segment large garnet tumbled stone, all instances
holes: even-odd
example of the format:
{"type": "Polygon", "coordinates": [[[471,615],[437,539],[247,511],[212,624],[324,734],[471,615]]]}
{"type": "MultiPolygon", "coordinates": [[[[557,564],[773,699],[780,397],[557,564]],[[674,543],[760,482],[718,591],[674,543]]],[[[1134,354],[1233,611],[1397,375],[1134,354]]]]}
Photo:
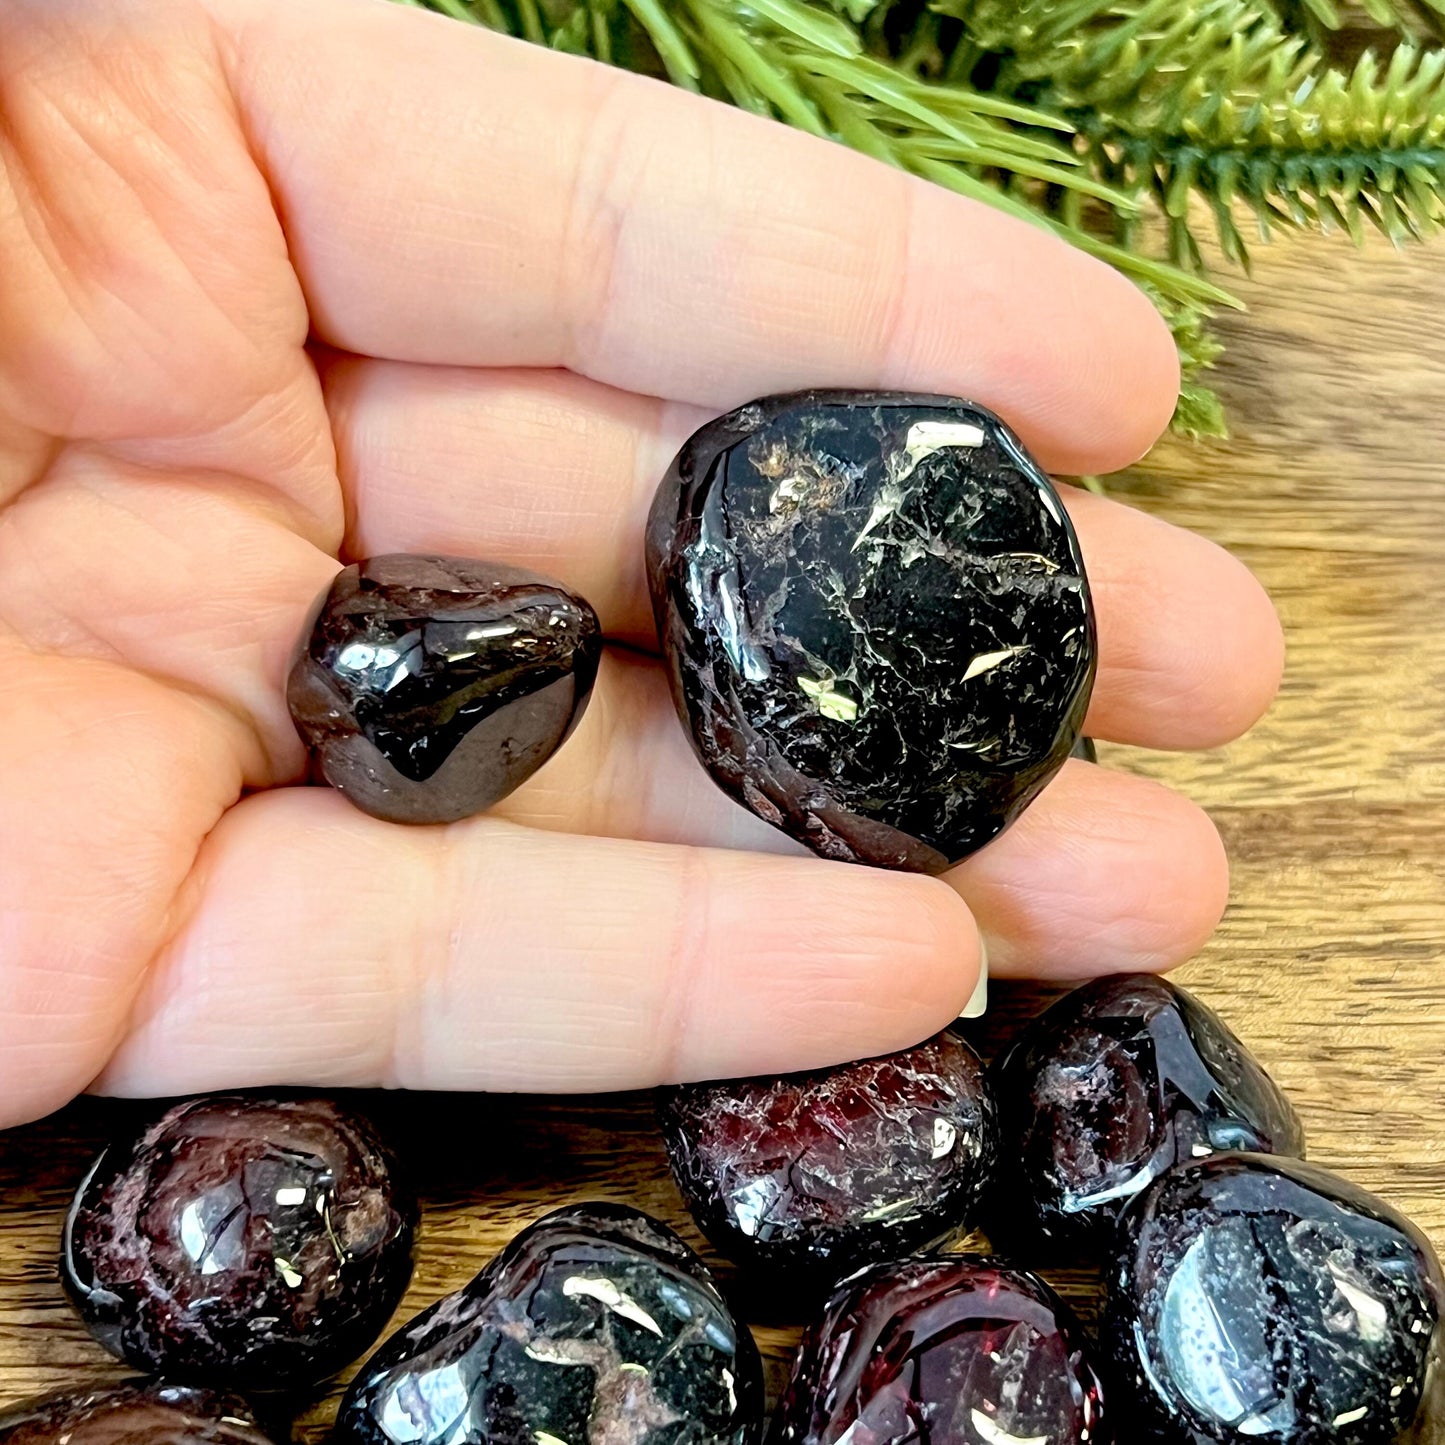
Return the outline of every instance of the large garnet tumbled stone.
{"type": "Polygon", "coordinates": [[[677,706],[697,754],[715,781],[745,806],[828,858],[936,871],[988,842],[1026,807],[1068,757],[1084,717],[1095,670],[1095,630],[1082,558],[1068,516],[1048,479],[1003,422],[985,409],[955,398],[882,392],[813,391],[760,400],[706,425],[686,443],[659,488],[648,524],[647,561],[655,615],[677,706]]]}
{"type": "Polygon", "coordinates": [[[1103,1343],[1109,1357],[1113,1402],[1129,1421],[1129,1440],[1140,1445],[1436,1445],[1445,1438],[1445,1361],[1441,1361],[1445,1276],[1425,1237],[1397,1211],[1353,1185],[1307,1163],[1260,1155],[1222,1154],[1172,1168],[1125,1214],[1109,1278],[1103,1343]]]}
{"type": "Polygon", "coordinates": [[[365,1119],[327,1099],[216,1095],[176,1105],[132,1141],[114,1144],[101,1155],[79,1190],[66,1223],[62,1267],[65,1284],[93,1335],[112,1353],[145,1371],[249,1390],[280,1390],[313,1385],[350,1363],[374,1341],[399,1303],[411,1276],[415,1204],[388,1151],[365,1119]]]}
{"type": "Polygon", "coordinates": [[[1297,1115],[1281,1091],[1221,1019],[1186,991],[1152,974],[1101,978],[1068,994],[1031,1024],[994,1069],[993,1081],[1000,1114],[1000,1161],[990,1230],[1021,1250],[1104,1250],[1120,1212],[1174,1162],[1228,1149],[1304,1155],[1304,1134],[1297,1115]]]}
{"type": "Polygon", "coordinates": [[[194,1387],[159,1382],[143,1384],[107,1385],[23,1401],[0,1413],[0,1445],[272,1445],[256,1426],[247,1407],[235,1399],[194,1387]]]}
{"type": "Polygon", "coordinates": [[[825,1289],[864,1263],[907,1253],[971,1222],[996,1154],[994,1113],[980,1060],[969,1046],[949,1031],[911,1050],[827,1070],[776,1077],[688,1085],[661,1091],[659,1110],[675,1180],[700,1227],[721,1251],[752,1270],[774,1300],[788,1300],[790,1288],[825,1289]]]}
{"type": "Polygon", "coordinates": [[[346,1445],[730,1445],[755,1445],[762,1427],[762,1367],[750,1333],[731,1314],[701,1260],[670,1230],[632,1208],[594,1203],[556,1211],[523,1232],[468,1286],[438,1302],[394,1335],[368,1362],[351,1386],[338,1418],[337,1439],[346,1445]]]}
{"type": "Polygon", "coordinates": [[[587,602],[546,577],[508,566],[467,559],[400,554],[377,557],[346,568],[335,578],[289,681],[287,702],[320,776],[365,811],[392,822],[449,823],[484,810],[525,782],[563,743],[587,707],[602,649],[600,622],[587,602]]]}
{"type": "Polygon", "coordinates": [[[1107,1445],[1101,1388],[1071,1313],[1040,1279],[985,1258],[946,1256],[874,1265],[845,1282],[830,1301],[821,1320],[807,1330],[768,1445],[1088,1445],[1107,1445]]]}

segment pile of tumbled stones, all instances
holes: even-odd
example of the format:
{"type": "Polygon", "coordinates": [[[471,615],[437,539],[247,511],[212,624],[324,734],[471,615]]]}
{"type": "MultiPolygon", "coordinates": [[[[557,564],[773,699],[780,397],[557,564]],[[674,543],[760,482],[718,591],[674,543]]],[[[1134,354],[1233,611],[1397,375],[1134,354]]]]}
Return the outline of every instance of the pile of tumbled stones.
{"type": "MultiPolygon", "coordinates": [[[[687,1086],[662,1092],[657,1109],[677,1184],[701,1231],[738,1266],[739,1289],[771,1318],[808,1320],[789,1382],[768,1426],[760,1360],[752,1338],[698,1255],[665,1224],[617,1203],[567,1207],[526,1228],[476,1278],[396,1330],[351,1380],[335,1429],[341,1445],[811,1445],[1193,1445],[1259,1442],[1431,1445],[1445,1436],[1445,1277],[1423,1234],[1387,1204],[1303,1160],[1303,1131],[1286,1098],[1221,1019],[1182,989],[1150,975],[1088,983],[1045,1011],[990,1068],[955,1030],[907,1051],[820,1073],[687,1086]],[[1108,1293],[1096,1342],[1044,1280],[1020,1265],[1101,1262],[1108,1293]],[[999,1254],[948,1252],[984,1229],[999,1254]]],[[[246,1395],[300,1398],[363,1354],[385,1327],[411,1279],[416,1205],[395,1158],[366,1118],[328,1098],[228,1094],[186,1101],[103,1153],[80,1188],[64,1226],[63,1282],[97,1341],[155,1382],[31,1401],[0,1419],[0,1440],[50,1445],[121,1445],[132,1440],[263,1445],[246,1395]]]]}
{"type": "MultiPolygon", "coordinates": [[[[1445,1276],[1424,1235],[1386,1203],[1310,1164],[1292,1106],[1221,1019],[1181,989],[1149,975],[1088,983],[1047,1010],[990,1066],[953,1029],[904,1052],[816,1073],[671,1088],[657,1106],[677,1186],[702,1233],[738,1266],[738,1291],[769,1318],[807,1322],[790,1378],[769,1426],[755,1341],[695,1251],[661,1222],[615,1203],[567,1207],[527,1227],[474,1280],[398,1329],[352,1378],[335,1427],[338,1445],[1176,1445],[1440,1445],[1445,1439],[1445,1276]],[[1103,1268],[1106,1299],[1096,1339],[1031,1267],[1084,1262],[1103,1268]],[[950,1252],[986,1234],[996,1253],[950,1252]]],[[[816,392],[763,400],[708,424],[685,445],[660,487],[647,527],[647,564],[664,663],[695,754],[724,791],[825,858],[937,872],[1007,828],[1078,747],[1096,665],[1094,622],[1081,553],[1059,496],[1010,431],[985,409],[949,397],[816,392]]],[[[327,1098],[231,1094],[187,1101],[105,1151],[81,1186],[64,1228],[63,1282],[97,1340],[154,1382],[54,1396],[0,1417],[0,1441],[41,1445],[265,1445],[246,1395],[300,1400],[371,1347],[399,1305],[411,1275],[417,1209],[394,1157],[365,1118],[327,1098]]],[[[601,656],[601,625],[587,602],[547,579],[474,560],[396,556],[344,568],[322,603],[290,680],[290,704],[319,778],[389,822],[444,823],[486,808],[544,765],[581,717],[601,656]]]]}

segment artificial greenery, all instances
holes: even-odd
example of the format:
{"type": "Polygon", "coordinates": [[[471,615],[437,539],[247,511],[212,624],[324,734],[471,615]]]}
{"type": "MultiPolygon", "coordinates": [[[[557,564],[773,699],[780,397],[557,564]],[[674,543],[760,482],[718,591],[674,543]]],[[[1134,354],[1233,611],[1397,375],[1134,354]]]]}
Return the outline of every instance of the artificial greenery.
{"type": "Polygon", "coordinates": [[[1274,226],[1341,229],[1358,238],[1371,225],[1397,241],[1425,233],[1445,217],[1445,0],[1369,0],[1344,11],[1333,0],[399,0],[626,67],[664,75],[677,84],[834,139],[951,189],[1022,215],[1118,267],[1147,289],[1173,329],[1184,369],[1175,427],[1192,435],[1223,434],[1222,410],[1204,375],[1220,354],[1210,317],[1234,298],[1207,275],[1200,226],[1211,228],[1227,261],[1248,266],[1247,228],[1265,240],[1274,226]]]}

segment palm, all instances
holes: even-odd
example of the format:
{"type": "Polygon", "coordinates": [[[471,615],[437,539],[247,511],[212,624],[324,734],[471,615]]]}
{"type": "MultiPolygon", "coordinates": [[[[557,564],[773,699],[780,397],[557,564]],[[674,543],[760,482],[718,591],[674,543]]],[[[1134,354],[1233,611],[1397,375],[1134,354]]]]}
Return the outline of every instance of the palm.
{"type": "MultiPolygon", "coordinates": [[[[493,815],[448,829],[392,829],[298,782],[304,759],[283,704],[283,679],[308,612],[342,556],[444,550],[552,571],[594,601],[613,640],[647,646],[639,519],[669,450],[708,410],[793,384],[884,384],[971,393],[1012,416],[1051,464],[1090,470],[1135,456],[1168,411],[1171,365],[1149,310],[1106,273],[1030,231],[837,150],[645,83],[361,0],[129,0],[104,12],[67,0],[13,0],[0,18],[0,724],[9,765],[0,781],[0,1123],[34,1116],[91,1084],[147,1093],[262,1082],[583,1088],[812,1063],[913,1041],[969,994],[981,924],[997,972],[1073,973],[1175,962],[1213,926],[1224,876],[1209,824],[1183,800],[1139,781],[1072,764],[1018,828],[941,883],[751,853],[783,845],[715,792],[689,758],[653,665],[635,649],[609,653],[592,710],[565,752],[493,815]]],[[[1073,504],[1099,592],[1104,668],[1090,725],[1099,735],[1159,746],[1210,744],[1245,726],[1270,695],[1278,665],[1274,618],[1246,575],[1207,545],[1104,502],[1073,504]]]]}

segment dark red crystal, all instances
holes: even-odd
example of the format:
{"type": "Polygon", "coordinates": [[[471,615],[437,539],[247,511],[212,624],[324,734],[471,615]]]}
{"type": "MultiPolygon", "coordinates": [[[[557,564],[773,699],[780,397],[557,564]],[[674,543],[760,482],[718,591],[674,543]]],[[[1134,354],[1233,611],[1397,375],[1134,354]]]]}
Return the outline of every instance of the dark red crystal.
{"type": "Polygon", "coordinates": [[[761,1361],[749,1330],[734,1317],[701,1259],[665,1225],[629,1207],[596,1202],[554,1211],[524,1231],[473,1280],[402,1327],[372,1356],[353,1381],[340,1410],[333,1439],[339,1445],[757,1445],[764,1421],[761,1361]]]}
{"type": "Polygon", "coordinates": [[[1071,1312],[1038,1277],[977,1256],[942,1256],[873,1265],[845,1282],[832,1297],[821,1320],[806,1332],[788,1385],[780,1404],[768,1445],[1106,1445],[1102,1390],[1071,1312]]]}
{"type": "Polygon", "coordinates": [[[1284,1094],[1223,1021],[1185,990],[1152,974],[1103,977],[1073,991],[1034,1021],[992,1071],[1000,1125],[1000,1164],[988,1227],[995,1242],[1023,1252],[1107,1249],[1116,1222],[1125,1207],[1176,1161],[1237,1148],[1303,1157],[1305,1142],[1300,1120],[1284,1094]]]}
{"type": "Polygon", "coordinates": [[[116,1386],[107,1385],[26,1400],[0,1413],[0,1445],[271,1445],[244,1404],[233,1398],[193,1387],[157,1382],[116,1386]]]}
{"type": "Polygon", "coordinates": [[[524,783],[564,742],[585,711],[603,650],[600,624],[589,603],[550,579],[524,570],[477,560],[395,554],[347,566],[333,581],[288,683],[288,704],[319,776],[369,814],[400,823],[446,823],[483,811],[524,783]]]}
{"type": "Polygon", "coordinates": [[[366,1119],[328,1099],[217,1095],[174,1106],[133,1140],[114,1144],[101,1155],[79,1190],[67,1220],[62,1261],[63,1280],[91,1332],[111,1353],[148,1372],[248,1390],[277,1390],[308,1386],[328,1377],[360,1355],[386,1325],[410,1281],[416,1205],[390,1154],[366,1119]]]}
{"type": "Polygon", "coordinates": [[[698,1224],[718,1248],[772,1286],[825,1289],[864,1263],[908,1253],[970,1223],[994,1158],[994,1113],[980,1060],[967,1043],[946,1031],[914,1049],[828,1070],[775,1077],[689,1085],[662,1091],[658,1108],[675,1179],[698,1224]]]}
{"type": "Polygon", "coordinates": [[[1110,1272],[1101,1346],[1116,1409],[1127,1406],[1130,1445],[1439,1445],[1445,1438],[1445,1274],[1424,1234],[1394,1208],[1346,1180],[1297,1160],[1225,1152],[1172,1167],[1122,1218],[1110,1272]]]}

